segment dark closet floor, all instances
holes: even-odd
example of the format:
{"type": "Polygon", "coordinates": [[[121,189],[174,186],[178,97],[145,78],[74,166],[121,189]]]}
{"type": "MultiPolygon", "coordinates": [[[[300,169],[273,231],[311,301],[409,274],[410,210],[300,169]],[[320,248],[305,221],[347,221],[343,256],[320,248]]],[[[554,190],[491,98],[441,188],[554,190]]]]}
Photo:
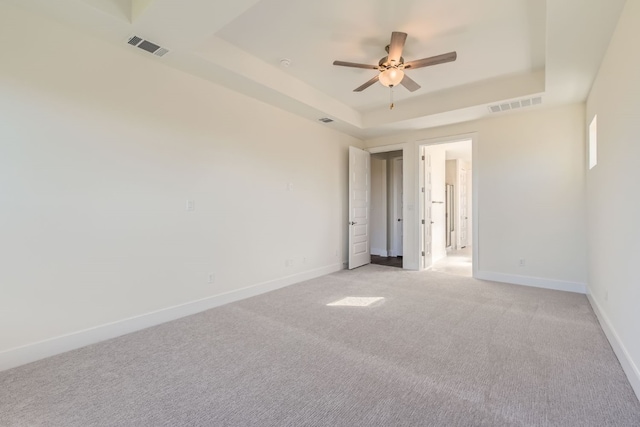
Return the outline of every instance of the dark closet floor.
{"type": "Polygon", "coordinates": [[[371,255],[371,264],[374,264],[394,267],[401,268],[403,267],[403,257],[384,257],[375,255],[371,255]]]}

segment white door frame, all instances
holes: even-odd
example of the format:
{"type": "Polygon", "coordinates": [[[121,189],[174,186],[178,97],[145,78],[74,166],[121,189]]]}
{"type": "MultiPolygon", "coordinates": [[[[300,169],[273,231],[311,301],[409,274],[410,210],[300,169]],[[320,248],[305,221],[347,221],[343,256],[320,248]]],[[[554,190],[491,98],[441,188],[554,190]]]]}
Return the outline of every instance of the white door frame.
{"type": "Polygon", "coordinates": [[[420,270],[430,269],[432,266],[432,209],[432,197],[431,154],[425,148],[425,146],[419,146],[419,180],[418,184],[419,192],[419,200],[418,205],[420,205],[418,219],[420,224],[418,230],[419,237],[418,240],[420,245],[418,257],[420,270]]]}
{"type": "MultiPolygon", "coordinates": [[[[470,222],[468,219],[469,211],[474,212],[469,202],[470,196],[468,192],[469,184],[471,179],[468,168],[459,167],[457,172],[459,185],[458,200],[459,209],[457,218],[459,226],[458,246],[461,248],[469,246],[473,239],[469,235],[468,231],[470,222]]],[[[471,189],[473,190],[472,183],[471,181],[471,189]]]]}
{"type": "Polygon", "coordinates": [[[391,164],[391,188],[392,198],[391,196],[392,210],[393,214],[391,220],[392,225],[390,229],[391,251],[391,256],[403,256],[403,251],[402,243],[403,241],[403,215],[402,208],[403,204],[399,194],[399,189],[402,188],[403,174],[403,165],[404,161],[403,157],[399,156],[390,158],[391,164]],[[397,220],[401,218],[401,222],[397,220]]]}
{"type": "MultiPolygon", "coordinates": [[[[467,190],[470,182],[472,187],[471,194],[468,194],[467,199],[467,206],[471,208],[472,212],[471,213],[471,217],[473,218],[474,209],[473,198],[473,193],[474,189],[473,187],[474,183],[473,172],[473,160],[471,166],[471,172],[466,168],[467,182],[467,190]]],[[[473,231],[475,228],[472,226],[472,233],[467,235],[467,245],[474,245],[474,241],[475,235],[473,231]]],[[[468,229],[468,222],[467,227],[468,229]]]]}
{"type": "MultiPolygon", "coordinates": [[[[403,175],[402,179],[403,187],[403,199],[402,208],[403,212],[402,231],[403,236],[407,236],[407,222],[403,219],[407,218],[408,194],[406,190],[407,187],[408,177],[406,166],[406,162],[408,151],[414,144],[402,143],[394,144],[368,148],[365,150],[372,154],[385,153],[397,151],[402,151],[403,167],[403,175]]],[[[403,245],[402,253],[406,254],[409,250],[407,239],[403,237],[402,245],[403,245]]],[[[403,269],[404,267],[404,259],[403,261],[403,269]]]]}
{"type": "MultiPolygon", "coordinates": [[[[423,146],[430,146],[438,144],[443,144],[467,140],[471,140],[472,150],[472,180],[471,184],[472,188],[472,271],[473,277],[477,276],[479,260],[479,249],[480,245],[478,221],[479,214],[478,205],[478,169],[477,165],[478,153],[478,138],[477,133],[470,133],[445,137],[425,139],[417,141],[417,152],[421,154],[423,146]]],[[[421,155],[415,157],[417,162],[415,169],[416,173],[415,182],[421,183],[420,170],[421,155]]],[[[421,230],[421,219],[424,217],[423,212],[424,206],[419,206],[420,211],[417,219],[416,230],[421,230]]],[[[420,200],[421,186],[416,185],[415,200],[420,200]]],[[[420,236],[416,249],[419,251],[422,246],[424,236],[420,236]]],[[[423,269],[421,261],[419,270],[423,269]]],[[[421,256],[420,251],[417,255],[421,256]]]]}

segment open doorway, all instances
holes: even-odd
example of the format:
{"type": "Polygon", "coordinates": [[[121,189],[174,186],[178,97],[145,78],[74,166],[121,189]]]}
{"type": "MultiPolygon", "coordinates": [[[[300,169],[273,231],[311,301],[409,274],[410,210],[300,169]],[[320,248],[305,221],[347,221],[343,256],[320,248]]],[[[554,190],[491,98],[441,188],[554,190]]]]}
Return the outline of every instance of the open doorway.
{"type": "Polygon", "coordinates": [[[472,139],[465,139],[459,141],[420,146],[421,154],[420,181],[421,185],[421,228],[422,268],[437,271],[471,277],[473,273],[472,226],[472,139]]]}
{"type": "Polygon", "coordinates": [[[371,154],[371,263],[402,268],[403,264],[403,150],[371,154]]]}

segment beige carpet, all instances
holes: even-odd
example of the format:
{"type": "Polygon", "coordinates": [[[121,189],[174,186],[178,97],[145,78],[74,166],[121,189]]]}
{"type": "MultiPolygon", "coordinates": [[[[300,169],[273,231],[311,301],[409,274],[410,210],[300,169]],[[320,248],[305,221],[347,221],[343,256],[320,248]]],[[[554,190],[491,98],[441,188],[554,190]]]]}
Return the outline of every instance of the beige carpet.
{"type": "Polygon", "coordinates": [[[448,251],[446,256],[443,258],[434,262],[431,269],[433,271],[459,275],[461,276],[472,277],[472,246],[467,246],[467,247],[457,250],[448,251]]]}
{"type": "Polygon", "coordinates": [[[1,373],[0,378],[0,425],[9,426],[640,426],[640,406],[583,295],[478,281],[470,278],[433,272],[420,273],[379,266],[367,266],[356,270],[340,272],[1,373]],[[384,297],[368,306],[327,306],[346,297],[384,297]]]}

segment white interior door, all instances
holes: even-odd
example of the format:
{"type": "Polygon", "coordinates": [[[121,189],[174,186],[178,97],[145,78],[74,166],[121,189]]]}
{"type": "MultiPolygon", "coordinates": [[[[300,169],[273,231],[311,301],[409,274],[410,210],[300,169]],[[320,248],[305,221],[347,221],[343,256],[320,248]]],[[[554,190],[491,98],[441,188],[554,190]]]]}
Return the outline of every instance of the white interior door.
{"type": "Polygon", "coordinates": [[[473,237],[473,174],[471,164],[467,164],[468,168],[466,169],[467,195],[467,219],[466,223],[467,231],[467,246],[474,246],[473,237]]]}
{"type": "Polygon", "coordinates": [[[370,252],[370,232],[369,228],[370,198],[370,153],[355,147],[349,147],[349,248],[348,267],[351,269],[370,263],[371,259],[370,252]]]}
{"type": "Polygon", "coordinates": [[[467,180],[468,176],[466,169],[460,169],[459,182],[460,197],[459,200],[459,213],[460,217],[459,224],[460,248],[465,248],[468,244],[468,206],[469,199],[468,194],[468,184],[467,180]]]}
{"type": "Polygon", "coordinates": [[[431,252],[432,262],[436,262],[446,256],[446,247],[445,240],[446,228],[445,205],[445,189],[446,173],[445,169],[446,161],[446,150],[442,144],[438,144],[426,147],[426,153],[429,157],[430,166],[428,171],[429,177],[429,195],[431,198],[431,232],[432,240],[431,252]]]}
{"type": "Polygon", "coordinates": [[[403,158],[395,158],[394,160],[393,184],[394,188],[394,231],[393,252],[393,256],[403,256],[403,158]]]}
{"type": "Polygon", "coordinates": [[[430,268],[432,264],[432,201],[432,184],[431,157],[428,151],[425,147],[421,147],[421,160],[420,164],[421,174],[420,172],[421,190],[420,194],[422,209],[422,217],[421,221],[422,235],[421,255],[422,255],[422,269],[430,268]]]}

